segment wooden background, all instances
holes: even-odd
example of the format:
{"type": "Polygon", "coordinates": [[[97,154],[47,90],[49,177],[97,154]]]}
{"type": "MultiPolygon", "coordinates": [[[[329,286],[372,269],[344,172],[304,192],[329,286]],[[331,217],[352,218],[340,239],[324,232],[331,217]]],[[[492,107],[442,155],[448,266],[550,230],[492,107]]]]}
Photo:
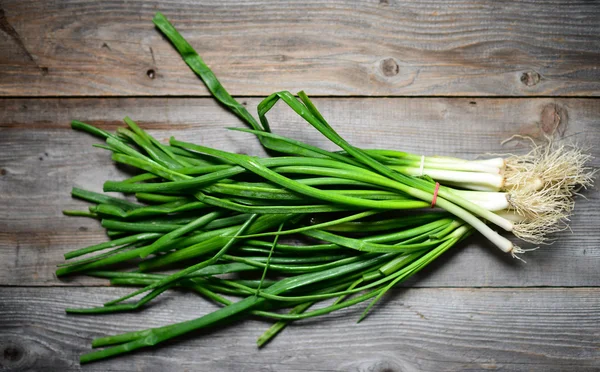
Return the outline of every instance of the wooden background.
{"type": "MultiPolygon", "coordinates": [[[[215,308],[192,294],[169,292],[143,312],[100,316],[66,316],[64,308],[96,305],[125,292],[107,287],[105,281],[81,277],[58,280],[53,273],[64,252],[106,239],[100,226],[92,220],[62,217],[61,210],[84,206],[69,196],[72,185],[100,191],[103,180],[123,177],[104,151],[91,147],[97,140],[68,129],[72,118],[115,130],[127,114],[160,139],[171,135],[224,149],[260,154],[262,150],[251,136],[222,129],[243,124],[209,98],[207,90],[150,22],[155,11],[162,11],[201,54],[227,88],[253,111],[261,97],[278,90],[306,90],[331,123],[352,143],[363,146],[400,149],[427,154],[441,153],[472,158],[485,152],[524,152],[526,144],[513,142],[501,147],[500,142],[515,133],[539,138],[555,130],[559,141],[579,142],[600,157],[600,1],[347,1],[177,1],[0,0],[0,370],[179,371],[412,371],[479,370],[600,371],[600,194],[596,188],[584,192],[588,200],[579,200],[572,221],[572,230],[559,233],[557,243],[526,255],[527,265],[511,259],[477,237],[447,254],[403,288],[394,289],[363,324],[355,324],[362,306],[292,325],[264,350],[257,350],[254,341],[269,324],[255,319],[185,338],[159,348],[80,367],[77,356],[89,350],[91,338],[193,318],[215,308]]],[[[331,145],[282,106],[272,113],[276,130],[324,147],[331,145]]]]}

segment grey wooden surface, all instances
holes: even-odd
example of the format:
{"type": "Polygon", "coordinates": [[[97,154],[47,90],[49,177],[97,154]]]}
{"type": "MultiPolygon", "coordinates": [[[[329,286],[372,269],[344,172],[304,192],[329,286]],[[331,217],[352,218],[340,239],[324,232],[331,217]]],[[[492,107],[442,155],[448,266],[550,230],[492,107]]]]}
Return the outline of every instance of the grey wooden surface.
{"type": "MultiPolygon", "coordinates": [[[[254,319],[203,331],[162,347],[84,366],[83,371],[405,371],[502,370],[507,371],[597,371],[600,354],[598,347],[598,326],[600,319],[597,288],[492,289],[486,288],[395,289],[360,325],[355,323],[363,308],[352,308],[314,320],[307,320],[293,324],[264,349],[257,351],[255,341],[271,323],[254,319]]],[[[123,288],[47,288],[42,291],[35,288],[13,287],[0,289],[3,300],[0,304],[0,348],[4,348],[4,359],[0,358],[0,366],[16,371],[79,370],[77,355],[89,350],[90,338],[191,319],[217,307],[190,293],[168,293],[142,313],[79,317],[64,315],[65,306],[91,306],[129,292],[123,288]]]]}
{"type": "MultiPolygon", "coordinates": [[[[558,234],[556,244],[527,254],[527,265],[509,258],[477,236],[457,247],[401,288],[391,291],[362,324],[355,323],[362,306],[293,325],[260,351],[254,341],[270,323],[253,319],[198,333],[162,347],[82,367],[76,362],[93,338],[193,318],[217,307],[190,293],[170,292],[142,312],[104,316],[66,316],[64,307],[97,305],[124,293],[125,289],[106,288],[107,282],[78,276],[58,281],[53,271],[66,251],[107,239],[96,221],[63,217],[60,210],[85,206],[69,196],[72,185],[100,191],[103,180],[125,178],[105,151],[90,146],[98,140],[69,129],[69,121],[76,118],[113,131],[127,114],[162,141],[170,135],[219,148],[252,154],[264,154],[252,136],[223,129],[243,124],[208,97],[204,87],[149,22],[155,10],[163,11],[198,49],[226,86],[253,111],[262,96],[279,89],[300,90],[322,96],[314,101],[339,132],[355,145],[473,158],[487,152],[524,152],[527,145],[515,141],[501,147],[500,142],[516,133],[539,138],[556,128],[557,140],[591,146],[594,167],[600,166],[600,99],[600,67],[599,2],[477,1],[333,1],[329,2],[179,1],[175,2],[54,0],[45,2],[0,0],[0,97],[0,158],[0,370],[32,371],[168,371],[444,371],[448,370],[565,371],[600,371],[600,193],[597,188],[585,191],[586,200],[578,200],[571,231],[558,234]],[[369,96],[471,96],[467,97],[373,97],[369,96]]],[[[283,106],[270,114],[276,131],[327,148],[334,148],[283,106]]]]}
{"type": "Polygon", "coordinates": [[[98,2],[87,0],[2,0],[0,17],[0,95],[54,96],[59,95],[207,95],[207,91],[149,22],[156,11],[164,12],[192,43],[234,95],[267,95],[277,90],[304,90],[319,95],[488,95],[511,96],[536,95],[599,95],[600,71],[597,66],[600,55],[600,7],[597,0],[529,1],[395,0],[260,1],[256,0],[202,1],[177,0],[168,2],[143,0],[98,2]]]}

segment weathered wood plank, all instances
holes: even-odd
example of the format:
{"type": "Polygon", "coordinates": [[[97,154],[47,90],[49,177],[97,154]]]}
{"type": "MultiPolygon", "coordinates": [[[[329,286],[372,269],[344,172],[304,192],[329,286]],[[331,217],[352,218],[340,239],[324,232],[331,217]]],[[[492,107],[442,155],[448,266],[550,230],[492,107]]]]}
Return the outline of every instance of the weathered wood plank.
{"type": "Polygon", "coordinates": [[[600,38],[600,8],[597,1],[504,1],[500,4],[483,1],[446,0],[418,1],[373,0],[366,2],[346,1],[263,2],[242,0],[149,2],[145,0],[100,2],[85,0],[61,0],[43,1],[3,0],[0,8],[0,96],[109,95],[207,95],[207,91],[151,23],[154,12],[160,11],[167,15],[198,50],[234,95],[266,95],[278,90],[304,90],[318,95],[491,95],[514,96],[541,95],[600,95],[600,38]]]}
{"type": "Polygon", "coordinates": [[[256,349],[255,340],[271,323],[261,320],[246,320],[195,334],[182,340],[155,349],[79,367],[78,356],[90,350],[89,345],[92,338],[187,320],[213,310],[215,306],[192,294],[168,293],[141,313],[104,316],[66,316],[64,307],[96,305],[125,293],[125,289],[89,288],[0,288],[0,352],[0,366],[10,370],[113,371],[180,371],[185,370],[238,371],[425,371],[490,370],[517,371],[595,371],[600,369],[600,288],[559,289],[416,289],[392,291],[364,322],[357,325],[355,321],[364,307],[359,306],[323,317],[294,323],[262,350],[256,349]]]}
{"type": "MultiPolygon", "coordinates": [[[[52,285],[105,283],[79,277],[68,281],[58,281],[53,273],[63,254],[70,250],[105,240],[102,229],[97,222],[82,218],[69,218],[61,215],[61,209],[84,209],[86,204],[70,198],[70,188],[76,186],[100,191],[105,179],[120,179],[125,176],[111,161],[106,151],[91,147],[99,141],[69,128],[69,121],[75,118],[93,123],[112,130],[121,125],[121,117],[129,115],[158,138],[165,139],[170,135],[227,150],[262,155],[260,145],[249,135],[222,129],[228,126],[241,126],[238,120],[210,99],[132,99],[8,99],[0,101],[0,285],[52,285]]],[[[593,99],[377,99],[316,99],[316,103],[334,126],[354,144],[368,147],[393,148],[428,154],[446,154],[470,157],[486,152],[521,151],[524,145],[512,143],[503,148],[499,142],[515,133],[540,136],[540,122],[548,129],[557,119],[566,139],[592,145],[600,142],[600,105],[593,99]],[[558,116],[550,114],[558,109],[558,116]]],[[[572,220],[572,232],[561,233],[554,245],[528,254],[528,264],[524,265],[507,257],[495,248],[475,237],[467,246],[448,253],[444,264],[426,271],[416,284],[420,286],[526,286],[530,285],[583,286],[599,286],[600,280],[597,274],[600,254],[600,215],[598,211],[599,191],[594,189],[586,192],[587,200],[580,200],[572,220]]],[[[303,122],[284,106],[275,108],[271,117],[275,131],[321,146],[334,149],[320,134],[303,122]]],[[[259,101],[249,98],[245,104],[254,108],[259,101]]],[[[598,159],[600,150],[597,146],[592,150],[598,159]]],[[[598,167],[600,163],[597,158],[592,165],[598,167]]]]}

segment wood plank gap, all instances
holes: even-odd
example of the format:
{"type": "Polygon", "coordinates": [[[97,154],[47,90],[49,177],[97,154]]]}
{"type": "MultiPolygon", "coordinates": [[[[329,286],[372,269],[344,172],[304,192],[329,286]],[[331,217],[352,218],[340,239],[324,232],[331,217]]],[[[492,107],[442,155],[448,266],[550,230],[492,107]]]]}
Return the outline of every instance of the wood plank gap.
{"type": "MultiPolygon", "coordinates": [[[[476,96],[462,95],[394,95],[380,96],[358,95],[351,95],[347,96],[335,95],[311,94],[307,92],[310,98],[339,99],[436,99],[581,99],[600,100],[600,96],[587,96],[583,95],[579,96],[566,95],[560,96],[545,95],[531,96],[512,96],[506,95],[502,96],[480,95],[476,96]]],[[[215,99],[210,95],[68,95],[64,96],[58,95],[40,95],[36,96],[20,95],[12,95],[10,96],[0,96],[1,100],[20,99],[187,99],[191,98],[200,99],[215,99]]],[[[266,98],[266,95],[237,95],[233,96],[236,100],[245,99],[266,98]]]]}

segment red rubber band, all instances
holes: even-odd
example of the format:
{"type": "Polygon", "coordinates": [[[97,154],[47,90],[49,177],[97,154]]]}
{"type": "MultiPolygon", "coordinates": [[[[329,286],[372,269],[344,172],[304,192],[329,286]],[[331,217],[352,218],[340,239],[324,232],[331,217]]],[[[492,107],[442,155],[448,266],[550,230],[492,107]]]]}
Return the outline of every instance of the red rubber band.
{"type": "Polygon", "coordinates": [[[438,194],[440,185],[438,182],[436,182],[432,200],[431,204],[431,208],[434,208],[436,204],[438,194]]]}

